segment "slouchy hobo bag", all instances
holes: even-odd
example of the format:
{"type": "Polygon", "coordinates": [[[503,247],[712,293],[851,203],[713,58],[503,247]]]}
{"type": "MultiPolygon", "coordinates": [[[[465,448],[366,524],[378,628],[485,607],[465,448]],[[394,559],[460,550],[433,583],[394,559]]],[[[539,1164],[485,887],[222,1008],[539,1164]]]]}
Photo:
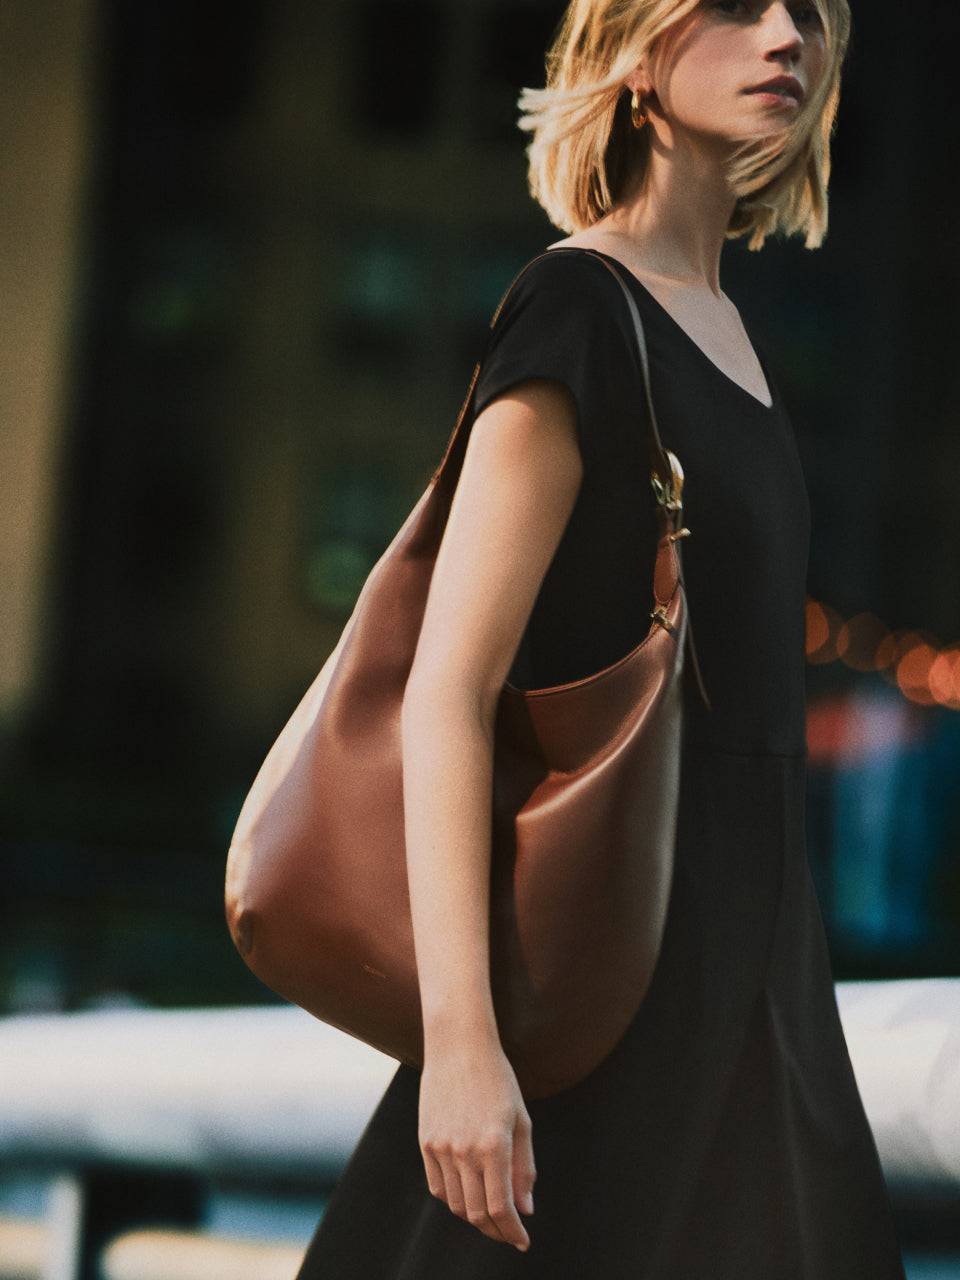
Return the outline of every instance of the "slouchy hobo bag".
{"type": "MultiPolygon", "coordinates": [[[[679,558],[682,470],[660,442],[651,398],[645,340],[635,301],[613,265],[598,258],[618,279],[632,318],[642,379],[659,533],[654,579],[655,610],[647,636],[626,658],[587,679],[533,692],[504,686],[496,715],[490,894],[491,984],[500,1038],[527,1099],[553,1095],[581,1081],[613,1050],[641,1004],[658,958],[671,884],[679,771],[682,672],[688,625],[679,558]]],[[[465,454],[477,375],[441,466],[420,501],[369,576],[338,644],[266,758],[241,811],[227,860],[226,913],[231,934],[246,963],[266,985],[319,1018],[408,1064],[422,1066],[423,1033],[405,854],[400,717],[405,687],[414,656],[434,565],[465,454]]]]}

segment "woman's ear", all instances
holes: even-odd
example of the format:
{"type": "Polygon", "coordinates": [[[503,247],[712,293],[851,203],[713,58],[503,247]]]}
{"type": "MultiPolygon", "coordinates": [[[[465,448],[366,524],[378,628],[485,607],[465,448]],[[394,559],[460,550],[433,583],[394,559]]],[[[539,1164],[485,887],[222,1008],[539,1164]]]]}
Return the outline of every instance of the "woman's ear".
{"type": "Polygon", "coordinates": [[[644,64],[640,63],[623,82],[626,88],[632,93],[636,93],[642,98],[650,95],[653,90],[652,82],[644,64]]]}

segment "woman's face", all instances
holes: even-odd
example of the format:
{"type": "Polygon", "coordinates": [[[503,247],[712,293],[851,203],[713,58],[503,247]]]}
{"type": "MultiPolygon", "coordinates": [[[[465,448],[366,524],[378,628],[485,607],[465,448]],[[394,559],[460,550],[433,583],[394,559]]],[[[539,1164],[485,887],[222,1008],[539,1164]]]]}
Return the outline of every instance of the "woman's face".
{"type": "Polygon", "coordinates": [[[804,101],[818,84],[826,65],[826,43],[822,21],[815,5],[794,0],[703,0],[699,7],[665,39],[663,47],[652,59],[646,74],[660,105],[662,117],[674,132],[682,131],[718,141],[739,142],[764,138],[790,127],[804,101]]]}

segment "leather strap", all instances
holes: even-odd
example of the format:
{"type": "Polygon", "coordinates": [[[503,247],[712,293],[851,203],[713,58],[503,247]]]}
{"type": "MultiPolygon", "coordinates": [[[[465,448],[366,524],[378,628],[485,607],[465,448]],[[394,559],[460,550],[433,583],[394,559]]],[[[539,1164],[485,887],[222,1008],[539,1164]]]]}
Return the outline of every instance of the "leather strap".
{"type": "Polygon", "coordinates": [[[588,249],[583,251],[603,265],[616,280],[620,287],[631,317],[636,353],[642,376],[647,412],[648,439],[651,467],[665,487],[671,480],[671,468],[660,436],[651,387],[649,356],[643,324],[632,292],[620,273],[610,260],[598,253],[588,249]]]}
{"type": "MultiPolygon", "coordinates": [[[[633,293],[613,263],[601,254],[588,249],[582,252],[602,263],[618,282],[630,313],[638,362],[641,371],[647,410],[648,442],[651,468],[664,486],[671,482],[672,471],[660,436],[651,388],[649,356],[643,325],[633,293]]],[[[695,645],[688,600],[686,634],[686,652],[702,702],[708,711],[712,708],[705,688],[695,645]]],[[[682,557],[679,543],[674,543],[674,549],[677,561],[679,582],[685,587],[682,569],[682,557]]]]}

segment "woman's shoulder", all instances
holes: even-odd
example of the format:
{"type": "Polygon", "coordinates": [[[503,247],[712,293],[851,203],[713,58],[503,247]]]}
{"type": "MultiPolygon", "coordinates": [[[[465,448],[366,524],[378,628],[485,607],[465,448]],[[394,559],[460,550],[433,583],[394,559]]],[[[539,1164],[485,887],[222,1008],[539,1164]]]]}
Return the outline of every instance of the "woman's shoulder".
{"type": "Polygon", "coordinates": [[[498,320],[532,309],[547,323],[579,318],[580,323],[623,326],[627,318],[618,284],[601,257],[590,250],[577,247],[556,246],[540,254],[524,267],[505,296],[497,314],[498,320]]]}
{"type": "Polygon", "coordinates": [[[574,286],[594,291],[611,278],[603,256],[592,249],[560,243],[542,252],[527,263],[517,278],[517,284],[535,285],[538,289],[567,288],[574,286]]]}
{"type": "Polygon", "coordinates": [[[495,318],[490,338],[480,365],[476,393],[477,412],[510,387],[528,379],[557,380],[569,388],[577,405],[582,444],[594,434],[593,419],[598,415],[605,420],[614,416],[610,403],[618,397],[633,402],[636,371],[631,320],[616,280],[598,259],[583,251],[551,249],[528,264],[507,294],[495,318]]]}

